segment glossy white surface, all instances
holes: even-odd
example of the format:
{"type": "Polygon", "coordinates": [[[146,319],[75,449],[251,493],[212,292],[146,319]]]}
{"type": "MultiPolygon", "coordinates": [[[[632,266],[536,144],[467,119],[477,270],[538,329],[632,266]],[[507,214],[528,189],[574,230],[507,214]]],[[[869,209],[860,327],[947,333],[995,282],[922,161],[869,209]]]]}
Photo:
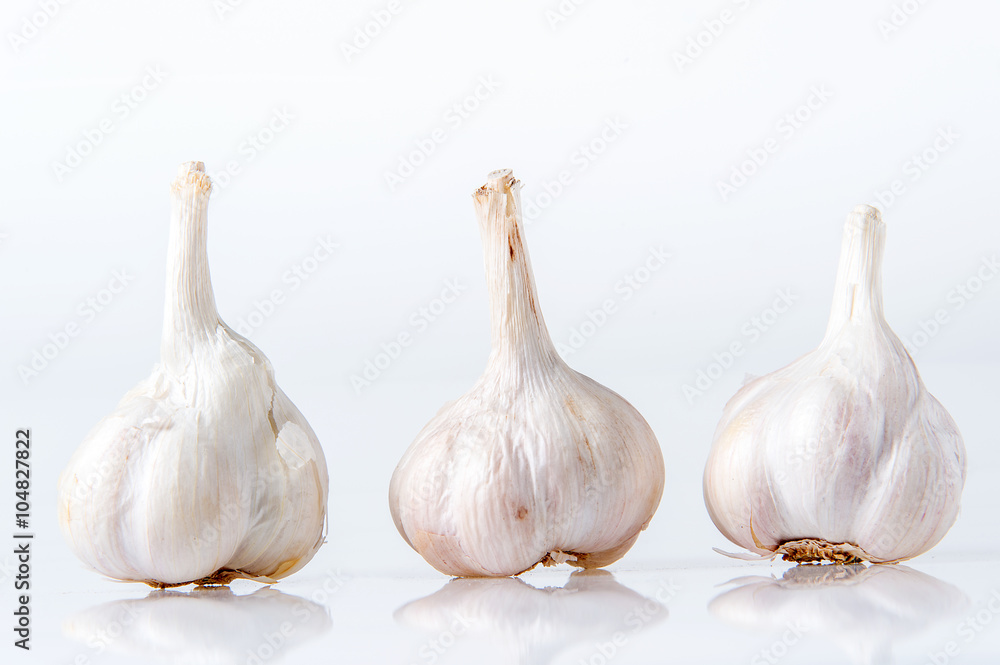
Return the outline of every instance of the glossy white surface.
{"type": "Polygon", "coordinates": [[[49,662],[136,662],[234,663],[268,662],[439,663],[723,663],[977,663],[994,662],[1000,648],[996,626],[1000,619],[1000,566],[995,562],[927,562],[922,565],[842,569],[764,564],[683,568],[667,570],[574,573],[543,571],[513,578],[452,580],[435,577],[344,577],[323,587],[314,570],[269,590],[248,582],[234,583],[233,588],[182,592],[107,589],[107,583],[63,594],[51,616],[60,633],[31,655],[49,662]]]}
{"type": "MultiPolygon", "coordinates": [[[[627,639],[608,663],[769,663],[796,618],[810,622],[780,663],[890,662],[925,664],[955,641],[950,663],[996,663],[1000,654],[1000,620],[985,605],[1000,589],[1000,448],[996,426],[1000,391],[1000,229],[996,215],[1000,114],[1000,2],[836,2],[581,2],[565,22],[549,23],[560,2],[401,1],[399,14],[354,58],[341,51],[386,3],[206,0],[66,2],[19,50],[9,39],[41,10],[37,0],[8,0],[0,11],[0,313],[0,451],[9,451],[16,427],[33,430],[33,650],[27,655],[2,641],[3,663],[247,662],[247,652],[292,621],[284,662],[402,663],[531,662],[602,665],[600,646],[621,630],[627,639]],[[99,639],[147,588],[114,583],[82,568],[57,532],[55,479],[87,432],[156,361],[160,342],[171,177],[187,160],[202,160],[218,182],[210,204],[208,250],[219,313],[270,357],[279,383],[313,426],[325,450],[331,477],[329,541],[304,570],[265,593],[246,583],[195,598],[165,593],[136,605],[134,621],[102,649],[99,639]],[[666,486],[660,509],[629,555],[610,570],[615,578],[573,578],[568,592],[531,590],[568,584],[569,569],[531,573],[520,582],[450,583],[427,567],[393,529],[386,498],[391,470],[419,430],[445,402],[466,392],[485,367],[490,335],[481,250],[470,195],[493,169],[508,167],[525,183],[526,235],[546,323],[566,362],[627,398],[649,421],[666,459],[666,486]],[[959,424],[968,450],[969,472],[958,522],[937,548],[909,564],[920,576],[887,569],[850,584],[796,590],[757,579],[783,576],[787,565],[733,563],[710,548],[734,549],[711,524],[702,501],[701,474],[721,408],[748,375],[773,371],[818,345],[829,313],[843,219],[859,202],[879,205],[887,227],[884,281],[886,319],[912,345],[921,377],[959,424]],[[54,169],[107,118],[112,128],[67,175],[54,169]],[[629,613],[674,581],[678,590],[636,632],[629,613]],[[385,179],[430,139],[436,148],[396,187],[385,179]],[[459,612],[474,622],[446,653],[431,657],[459,612]],[[707,43],[689,66],[675,61],[697,38],[707,43]],[[732,192],[719,191],[741,169],[754,172],[732,192]],[[19,375],[43,351],[51,355],[32,376],[19,375]]],[[[0,471],[0,617],[13,612],[10,545],[13,475],[0,471]]]]}

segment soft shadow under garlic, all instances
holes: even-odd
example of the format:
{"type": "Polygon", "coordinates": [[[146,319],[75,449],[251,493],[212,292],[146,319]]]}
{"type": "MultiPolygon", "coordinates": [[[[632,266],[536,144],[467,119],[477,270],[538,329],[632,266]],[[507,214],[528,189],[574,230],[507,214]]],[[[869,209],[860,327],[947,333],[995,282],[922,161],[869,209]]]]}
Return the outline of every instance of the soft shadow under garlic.
{"type": "Polygon", "coordinates": [[[435,593],[402,606],[393,615],[398,623],[432,633],[435,646],[459,640],[463,635],[489,645],[490,653],[503,654],[502,662],[538,665],[554,661],[558,655],[574,647],[596,650],[598,645],[610,642],[616,633],[624,634],[626,641],[615,649],[627,649],[628,640],[649,625],[667,619],[667,608],[656,599],[645,597],[616,581],[611,573],[601,570],[574,572],[563,587],[536,588],[517,578],[455,578],[435,593]],[[439,639],[447,633],[451,635],[446,639],[439,639]]]}
{"type": "Polygon", "coordinates": [[[333,623],[325,606],[266,587],[246,595],[236,595],[227,587],[198,587],[188,592],[155,589],[142,599],[113,601],[94,606],[67,618],[62,625],[63,635],[88,645],[94,654],[110,652],[146,662],[198,664],[247,664],[277,661],[296,646],[316,638],[330,629],[333,623]]]}
{"type": "Polygon", "coordinates": [[[968,597],[954,586],[905,566],[823,565],[800,565],[786,571],[782,578],[755,576],[738,578],[728,582],[739,586],[717,596],[707,605],[711,614],[731,624],[776,632],[778,636],[770,649],[770,656],[779,657],[801,640],[809,640],[819,637],[838,644],[855,663],[892,663],[892,645],[962,611],[969,603],[968,597]]]}

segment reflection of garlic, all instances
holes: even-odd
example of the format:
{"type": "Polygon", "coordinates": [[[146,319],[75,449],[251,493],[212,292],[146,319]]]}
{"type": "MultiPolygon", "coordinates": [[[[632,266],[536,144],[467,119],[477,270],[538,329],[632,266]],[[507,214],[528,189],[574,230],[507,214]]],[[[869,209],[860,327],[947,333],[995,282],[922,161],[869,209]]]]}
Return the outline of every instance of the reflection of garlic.
{"type": "Polygon", "coordinates": [[[965,452],[957,426],[939,402],[927,392],[908,353],[885,321],[882,312],[881,274],[884,228],[877,209],[859,205],[847,219],[831,315],[825,337],[818,348],[783,369],[748,383],[728,403],[718,427],[704,476],[705,501],[714,523],[729,540],[750,550],[796,561],[814,560],[892,562],[914,557],[935,545],[955,522],[965,475],[965,452]]]}
{"type": "MultiPolygon", "coordinates": [[[[537,588],[519,579],[452,579],[435,593],[404,605],[393,614],[398,623],[439,635],[447,633],[474,642],[481,653],[465,660],[541,665],[558,661],[570,651],[586,645],[600,645],[622,634],[632,636],[668,618],[668,608],[659,600],[668,600],[673,592],[663,583],[653,598],[643,596],[620,583],[606,570],[575,571],[562,587],[548,586],[537,588]]],[[[581,657],[580,662],[607,662],[606,653],[603,660],[581,657]]]]}
{"type": "MultiPolygon", "coordinates": [[[[805,635],[808,640],[823,638],[838,643],[856,663],[892,663],[892,645],[966,610],[970,601],[960,590],[950,584],[905,566],[854,566],[796,566],[788,569],[780,580],[769,577],[749,577],[732,580],[737,587],[720,594],[709,603],[708,610],[712,615],[733,625],[761,632],[774,631],[787,635],[790,627],[796,636],[805,635]]],[[[781,656],[781,651],[772,648],[770,654],[773,658],[755,658],[753,662],[772,662],[781,656]]],[[[788,642],[775,642],[784,648],[788,642]]]]}
{"type": "MultiPolygon", "coordinates": [[[[62,624],[63,634],[101,652],[126,656],[128,662],[185,664],[190,665],[246,665],[254,663],[271,663],[301,645],[317,638],[330,630],[332,623],[327,608],[303,598],[282,593],[271,587],[262,587],[250,594],[236,595],[227,587],[197,587],[188,592],[169,590],[153,590],[144,598],[133,600],[117,600],[96,605],[69,617],[62,624]]],[[[93,661],[106,662],[104,657],[93,661]]]]}
{"type": "Polygon", "coordinates": [[[193,582],[224,583],[238,576],[275,580],[299,569],[312,557],[324,540],[328,479],[324,455],[308,422],[275,383],[271,365],[262,352],[219,320],[209,276],[206,247],[207,206],[211,184],[200,162],[183,164],[172,186],[172,213],[161,359],[151,376],[133,388],[84,440],[60,478],[58,503],[61,528],[78,557],[97,570],[113,578],[166,586],[193,582]]]}
{"type": "Polygon", "coordinates": [[[508,170],[493,172],[488,183],[473,194],[482,235],[491,307],[492,350],[486,371],[470,392],[442,409],[419,434],[398,465],[390,485],[390,508],[397,527],[408,543],[439,571],[458,576],[502,576],[518,574],[540,563],[568,562],[585,568],[602,567],[622,557],[651,519],[662,493],[665,472],[658,443],[642,416],[620,396],[568,367],[558,355],[545,328],[521,231],[519,184],[508,170]]]}

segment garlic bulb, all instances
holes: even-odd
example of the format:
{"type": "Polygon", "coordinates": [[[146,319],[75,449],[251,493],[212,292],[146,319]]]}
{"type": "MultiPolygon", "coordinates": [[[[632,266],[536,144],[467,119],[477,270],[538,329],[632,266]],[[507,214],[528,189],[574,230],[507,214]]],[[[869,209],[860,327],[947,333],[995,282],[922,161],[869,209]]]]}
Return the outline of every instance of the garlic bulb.
{"type": "Polygon", "coordinates": [[[164,587],[191,583],[226,583],[237,576],[273,581],[304,567],[324,541],[328,484],[326,463],[318,441],[307,421],[276,384],[268,358],[219,319],[210,280],[206,248],[207,207],[211,184],[201,162],[183,163],[172,185],[172,211],[161,360],[150,376],[125,395],[113,412],[94,428],[74,454],[58,482],[59,521],[65,536],[79,558],[108,577],[164,587]]]}
{"type": "Polygon", "coordinates": [[[436,569],[454,576],[506,576],[518,574],[538,565],[567,562],[586,569],[608,565],[623,556],[650,521],[663,491],[664,470],[660,447],[644,418],[622,397],[568,367],[557,354],[543,320],[521,228],[519,185],[509,170],[496,171],[473,196],[483,242],[492,321],[492,348],[486,371],[470,392],[446,406],[426,425],[403,456],[391,480],[389,498],[393,520],[404,539],[436,569]]]}
{"type": "Polygon", "coordinates": [[[786,367],[747,384],[726,404],[703,476],[705,501],[714,523],[729,540],[752,551],[794,561],[895,562],[916,556],[936,545],[955,521],[965,477],[965,454],[962,439],[952,418],[925,388],[909,354],[883,318],[880,280],[885,228],[876,209],[859,205],[847,218],[829,325],[819,347],[786,367]]]}

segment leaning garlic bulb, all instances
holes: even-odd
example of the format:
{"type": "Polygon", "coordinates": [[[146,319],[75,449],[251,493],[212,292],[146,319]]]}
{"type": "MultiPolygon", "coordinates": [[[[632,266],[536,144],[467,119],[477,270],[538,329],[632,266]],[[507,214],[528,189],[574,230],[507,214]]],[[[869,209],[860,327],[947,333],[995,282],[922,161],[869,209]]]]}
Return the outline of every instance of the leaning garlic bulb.
{"type": "Polygon", "coordinates": [[[324,541],[328,484],[326,463],[318,441],[307,421],[275,383],[271,365],[262,352],[219,320],[210,279],[206,248],[207,207],[211,184],[200,161],[183,164],[172,186],[172,212],[161,361],[147,378],[125,395],[114,411],[93,429],[75,453],[59,480],[58,499],[60,525],[73,550],[83,561],[109,577],[163,587],[191,583],[225,583],[239,576],[271,581],[291,574],[306,564],[324,541]]]}
{"type": "Polygon", "coordinates": [[[955,521],[965,477],[965,454],[962,439],[952,418],[923,385],[913,361],[883,318],[881,284],[884,226],[876,209],[859,205],[847,218],[829,326],[819,347],[783,369],[748,383],[728,403],[718,426],[704,476],[704,499],[714,523],[729,540],[750,550],[795,561],[849,561],[894,562],[917,556],[939,542],[955,521]]]}
{"type": "Polygon", "coordinates": [[[388,496],[395,524],[406,541],[439,571],[455,576],[506,576],[518,574],[538,565],[566,562],[585,568],[603,567],[622,557],[651,519],[663,490],[664,470],[660,447],[644,418],[622,397],[568,367],[557,354],[544,323],[521,230],[519,184],[508,169],[491,173],[487,184],[473,194],[483,242],[492,321],[492,350],[485,373],[469,393],[444,407],[418,435],[394,471],[388,496]]]}

